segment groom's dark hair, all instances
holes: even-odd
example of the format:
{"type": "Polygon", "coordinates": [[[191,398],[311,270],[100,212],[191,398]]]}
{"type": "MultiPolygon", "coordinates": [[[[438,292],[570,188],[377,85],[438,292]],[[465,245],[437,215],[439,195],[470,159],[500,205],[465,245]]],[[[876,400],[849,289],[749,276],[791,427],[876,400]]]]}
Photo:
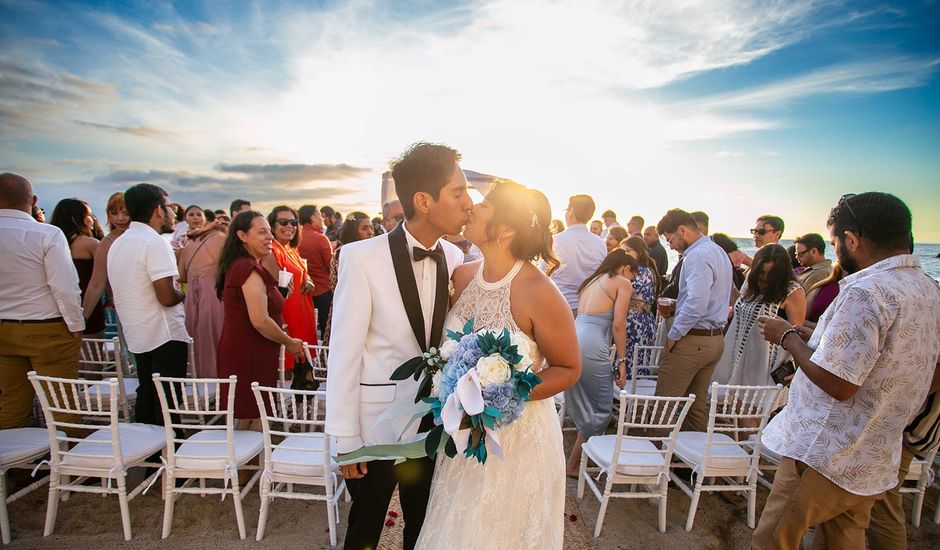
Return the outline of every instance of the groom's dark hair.
{"type": "Polygon", "coordinates": [[[415,215],[414,200],[414,195],[419,192],[429,193],[435,201],[439,199],[441,189],[446,185],[454,173],[454,168],[461,158],[460,153],[453,149],[444,145],[420,142],[412,145],[396,160],[392,164],[392,174],[395,184],[396,195],[401,203],[405,218],[411,219],[415,215]]]}

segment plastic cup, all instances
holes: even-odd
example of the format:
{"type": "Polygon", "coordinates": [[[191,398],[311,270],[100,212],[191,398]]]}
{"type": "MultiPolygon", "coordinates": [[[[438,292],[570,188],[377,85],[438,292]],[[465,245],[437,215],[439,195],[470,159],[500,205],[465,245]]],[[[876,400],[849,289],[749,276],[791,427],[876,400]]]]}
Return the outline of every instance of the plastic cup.
{"type": "Polygon", "coordinates": [[[278,275],[278,286],[286,288],[290,285],[293,275],[290,271],[285,270],[281,270],[278,275]]]}
{"type": "Polygon", "coordinates": [[[662,297],[657,300],[658,312],[661,317],[670,317],[675,313],[676,300],[671,298],[662,297]]]}

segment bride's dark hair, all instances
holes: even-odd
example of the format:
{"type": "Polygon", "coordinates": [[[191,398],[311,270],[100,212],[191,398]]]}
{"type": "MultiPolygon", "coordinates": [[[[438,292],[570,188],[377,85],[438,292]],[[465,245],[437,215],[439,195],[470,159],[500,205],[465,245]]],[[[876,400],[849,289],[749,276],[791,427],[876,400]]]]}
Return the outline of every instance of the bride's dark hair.
{"type": "Polygon", "coordinates": [[[551,220],[551,209],[547,198],[540,192],[526,187],[511,180],[497,179],[486,197],[494,205],[494,214],[486,228],[487,237],[494,240],[502,227],[516,232],[510,246],[510,251],[515,257],[529,261],[540,259],[544,260],[548,266],[547,272],[549,276],[559,267],[560,263],[553,253],[553,237],[549,227],[551,220]]]}

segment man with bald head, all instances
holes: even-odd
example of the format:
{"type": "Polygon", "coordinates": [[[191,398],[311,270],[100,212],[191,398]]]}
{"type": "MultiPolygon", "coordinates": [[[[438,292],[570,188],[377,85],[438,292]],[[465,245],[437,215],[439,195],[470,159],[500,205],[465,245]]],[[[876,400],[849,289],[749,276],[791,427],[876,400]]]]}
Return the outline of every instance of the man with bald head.
{"type": "MultiPolygon", "coordinates": [[[[35,200],[30,182],[21,176],[4,172],[0,177],[0,256],[0,337],[0,429],[21,427],[29,423],[35,391],[27,378],[27,372],[34,371],[41,375],[76,379],[82,332],[85,328],[78,277],[72,262],[68,242],[58,227],[37,222],[30,214],[35,200]]],[[[79,422],[78,416],[62,415],[62,421],[79,422]]]]}

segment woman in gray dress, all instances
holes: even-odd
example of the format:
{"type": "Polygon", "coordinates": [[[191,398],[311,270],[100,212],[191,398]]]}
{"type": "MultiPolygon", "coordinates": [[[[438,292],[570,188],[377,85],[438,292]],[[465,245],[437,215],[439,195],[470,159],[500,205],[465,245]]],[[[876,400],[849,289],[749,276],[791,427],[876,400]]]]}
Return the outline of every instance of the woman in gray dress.
{"type": "Polygon", "coordinates": [[[578,435],[567,464],[568,477],[576,478],[581,459],[581,446],[591,436],[603,434],[611,418],[614,388],[610,364],[611,340],[616,346],[617,369],[616,384],[623,389],[626,380],[627,312],[634,293],[631,281],[636,277],[637,261],[621,249],[615,249],[605,259],[594,273],[584,281],[579,289],[579,301],[578,314],[575,322],[582,359],[582,369],[579,381],[565,393],[566,409],[577,429],[578,435]]]}

